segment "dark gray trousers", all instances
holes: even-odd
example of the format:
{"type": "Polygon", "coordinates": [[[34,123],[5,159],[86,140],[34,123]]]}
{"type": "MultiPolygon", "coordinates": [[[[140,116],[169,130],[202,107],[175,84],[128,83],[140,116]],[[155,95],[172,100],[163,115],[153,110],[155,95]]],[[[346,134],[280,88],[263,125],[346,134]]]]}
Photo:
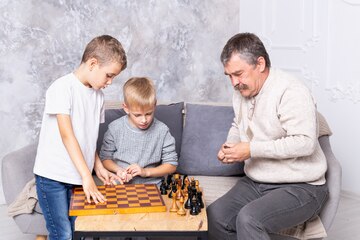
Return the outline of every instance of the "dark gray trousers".
{"type": "Polygon", "coordinates": [[[274,237],[278,231],[298,225],[310,219],[319,213],[328,196],[328,189],[326,184],[322,185],[312,185],[304,183],[288,184],[270,184],[258,183],[253,181],[247,177],[242,177],[233,188],[223,196],[214,202],[207,208],[209,237],[210,240],[268,240],[276,238],[286,239],[278,235],[274,237]]]}

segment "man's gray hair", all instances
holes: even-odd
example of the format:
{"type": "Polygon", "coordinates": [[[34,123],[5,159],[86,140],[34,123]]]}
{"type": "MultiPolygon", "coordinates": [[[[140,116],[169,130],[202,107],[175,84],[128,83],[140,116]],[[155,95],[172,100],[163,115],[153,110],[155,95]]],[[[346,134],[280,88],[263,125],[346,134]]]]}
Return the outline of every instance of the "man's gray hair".
{"type": "Polygon", "coordinates": [[[268,54],[262,42],[255,34],[251,33],[238,33],[228,40],[222,51],[220,59],[224,66],[225,66],[230,59],[234,54],[239,54],[240,58],[245,60],[249,64],[253,65],[257,64],[258,57],[263,57],[266,63],[266,67],[271,68],[271,62],[268,54]]]}

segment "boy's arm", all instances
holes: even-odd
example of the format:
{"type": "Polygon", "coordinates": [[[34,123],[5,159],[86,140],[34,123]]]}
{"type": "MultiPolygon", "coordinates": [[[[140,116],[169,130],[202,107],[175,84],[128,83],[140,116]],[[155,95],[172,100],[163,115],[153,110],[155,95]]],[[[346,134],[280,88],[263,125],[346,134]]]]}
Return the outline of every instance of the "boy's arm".
{"type": "Polygon", "coordinates": [[[126,170],[128,173],[132,175],[132,177],[138,176],[145,177],[160,177],[164,176],[168,174],[174,173],[176,170],[177,166],[171,164],[165,163],[153,168],[142,168],[137,164],[133,164],[129,166],[126,170]]]}
{"type": "Polygon", "coordinates": [[[116,180],[121,181],[119,177],[113,173],[107,170],[102,163],[99,157],[97,151],[95,154],[95,164],[94,169],[97,176],[103,183],[105,185],[115,184],[116,180]]]}
{"type": "Polygon", "coordinates": [[[71,122],[70,116],[66,114],[57,114],[56,116],[61,137],[64,145],[69,155],[75,166],[82,178],[82,183],[85,194],[88,202],[91,203],[90,197],[94,200],[95,204],[96,203],[105,201],[105,197],[99,192],[96,186],[91,173],[87,166],[82,153],[78,142],[74,134],[71,122]]]}
{"type": "Polygon", "coordinates": [[[115,173],[118,178],[116,180],[120,181],[121,185],[122,184],[125,182],[126,182],[130,181],[132,177],[130,179],[126,174],[126,173],[125,169],[116,164],[113,160],[109,159],[106,159],[102,161],[103,164],[106,169],[114,173],[115,173]]]}
{"type": "Polygon", "coordinates": [[[103,164],[106,169],[117,174],[120,172],[123,172],[125,169],[116,164],[113,160],[109,159],[106,159],[102,161],[103,164]]]}

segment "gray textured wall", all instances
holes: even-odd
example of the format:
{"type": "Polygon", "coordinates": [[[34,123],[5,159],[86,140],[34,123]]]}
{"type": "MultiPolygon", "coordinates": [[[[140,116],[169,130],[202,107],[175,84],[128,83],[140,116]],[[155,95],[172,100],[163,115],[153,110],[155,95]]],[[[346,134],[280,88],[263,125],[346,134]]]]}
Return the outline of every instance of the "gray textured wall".
{"type": "MultiPolygon", "coordinates": [[[[156,83],[159,101],[195,101],[230,102],[230,85],[226,82],[219,59],[220,52],[227,39],[239,30],[239,0],[218,1],[214,0],[115,0],[81,1],[61,0],[0,0],[0,7],[0,126],[1,135],[0,146],[0,157],[35,140],[39,132],[43,108],[45,91],[53,80],[73,70],[79,63],[85,44],[95,36],[108,33],[119,39],[123,44],[128,56],[128,67],[105,92],[107,100],[118,100],[122,98],[121,87],[124,81],[132,76],[149,76],[156,83]]],[[[4,201],[0,193],[0,203],[4,201]]]]}

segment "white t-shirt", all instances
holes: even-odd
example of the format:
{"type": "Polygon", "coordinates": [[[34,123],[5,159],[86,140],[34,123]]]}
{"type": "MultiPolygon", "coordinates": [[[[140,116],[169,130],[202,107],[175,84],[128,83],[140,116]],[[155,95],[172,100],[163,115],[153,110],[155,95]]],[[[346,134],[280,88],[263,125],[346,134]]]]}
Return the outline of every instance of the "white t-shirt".
{"type": "Polygon", "coordinates": [[[104,96],[102,91],[86,87],[72,72],[56,80],[49,88],[46,93],[46,100],[36,159],[34,169],[35,174],[57,181],[72,184],[81,185],[82,181],[81,177],[70,157],[62,141],[59,130],[57,121],[56,114],[66,114],[70,115],[72,125],[75,136],[79,144],[88,168],[92,171],[94,166],[96,145],[98,134],[99,124],[104,122],[104,96]]]}

